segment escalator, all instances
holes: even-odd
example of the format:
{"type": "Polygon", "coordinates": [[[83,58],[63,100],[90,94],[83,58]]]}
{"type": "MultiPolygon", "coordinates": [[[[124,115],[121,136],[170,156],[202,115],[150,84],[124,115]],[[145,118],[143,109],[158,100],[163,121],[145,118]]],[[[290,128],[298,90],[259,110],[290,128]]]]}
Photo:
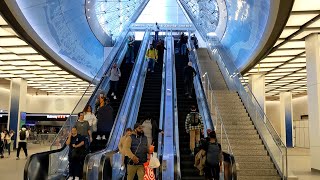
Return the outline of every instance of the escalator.
{"type": "MultiPolygon", "coordinates": [[[[107,95],[108,96],[110,100],[110,104],[113,109],[113,113],[114,117],[117,115],[120,107],[121,102],[124,96],[125,91],[130,77],[133,67],[134,64],[130,63],[126,63],[126,58],[125,56],[120,66],[121,76],[119,80],[118,85],[117,99],[114,99],[111,95],[112,92],[109,91],[107,95]]],[[[101,150],[105,148],[107,141],[108,140],[98,140],[94,138],[90,148],[91,152],[95,152],[101,150]]],[[[140,44],[141,46],[141,41],[135,41],[134,47],[134,54],[137,55],[139,50],[140,44]]]]}
{"type": "MultiPolygon", "coordinates": [[[[51,147],[51,151],[31,155],[27,162],[25,166],[24,173],[24,179],[32,180],[37,179],[63,179],[63,175],[66,176],[65,172],[68,166],[68,153],[69,149],[68,146],[65,146],[65,142],[69,133],[70,129],[74,126],[75,121],[77,120],[74,116],[70,116],[67,120],[65,124],[61,129],[52,146],[51,147]]],[[[83,110],[82,104],[88,104],[94,107],[95,101],[100,92],[108,90],[109,79],[106,75],[109,71],[113,63],[121,64],[126,52],[125,50],[127,46],[126,40],[127,38],[128,32],[123,32],[119,38],[119,40],[116,44],[111,52],[108,57],[108,59],[110,58],[112,63],[108,65],[103,65],[97,75],[92,82],[98,83],[92,95],[87,92],[82,96],[90,95],[90,98],[88,102],[83,98],[79,101],[77,105],[71,114],[77,113],[83,110]]],[[[122,77],[123,79],[130,75],[132,67],[127,67],[121,66],[123,68],[122,77]]],[[[122,81],[121,87],[119,84],[119,94],[124,93],[123,87],[126,81],[122,81]]],[[[88,88],[94,88],[93,84],[90,84],[88,88]]],[[[117,101],[121,101],[121,94],[117,100],[117,101]]],[[[116,104],[116,101],[113,102],[116,104]]]]}
{"type": "Polygon", "coordinates": [[[178,115],[179,121],[179,133],[180,159],[181,179],[188,180],[188,179],[192,180],[203,179],[203,177],[199,176],[199,172],[197,170],[194,166],[194,156],[192,156],[189,146],[189,134],[185,130],[185,119],[187,115],[190,111],[190,105],[194,105],[198,107],[195,93],[192,94],[192,98],[188,98],[185,94],[184,85],[184,78],[183,71],[184,73],[184,68],[187,64],[189,60],[187,56],[175,55],[176,78],[177,96],[178,115]]]}

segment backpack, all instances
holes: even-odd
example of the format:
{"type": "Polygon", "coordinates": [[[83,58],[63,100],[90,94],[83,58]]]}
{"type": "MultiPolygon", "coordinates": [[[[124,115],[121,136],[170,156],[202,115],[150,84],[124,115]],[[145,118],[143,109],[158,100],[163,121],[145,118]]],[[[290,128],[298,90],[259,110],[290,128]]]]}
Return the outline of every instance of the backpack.
{"type": "Polygon", "coordinates": [[[26,140],[26,132],[27,131],[21,130],[20,135],[19,133],[20,140],[26,140]]]}
{"type": "Polygon", "coordinates": [[[207,149],[206,159],[206,163],[209,165],[215,165],[219,164],[219,163],[221,159],[221,145],[218,143],[217,142],[213,143],[208,142],[207,149]]]}
{"type": "Polygon", "coordinates": [[[200,123],[199,117],[199,113],[195,112],[192,112],[188,115],[190,115],[190,120],[191,126],[198,126],[200,123]]]}

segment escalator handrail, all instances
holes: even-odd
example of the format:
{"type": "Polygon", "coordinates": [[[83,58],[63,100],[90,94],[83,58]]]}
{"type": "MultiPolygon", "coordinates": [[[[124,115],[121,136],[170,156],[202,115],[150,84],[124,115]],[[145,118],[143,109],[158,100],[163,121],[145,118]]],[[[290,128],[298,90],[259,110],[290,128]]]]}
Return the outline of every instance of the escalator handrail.
{"type": "MultiPolygon", "coordinates": [[[[124,30],[120,37],[124,37],[119,39],[104,62],[100,69],[93,79],[89,84],[85,91],[82,95],[81,97],[72,111],[69,115],[70,115],[62,127],[57,135],[54,139],[52,144],[50,147],[51,151],[52,149],[52,147],[56,141],[60,133],[60,131],[62,131],[64,126],[66,126],[67,122],[70,121],[69,119],[79,105],[82,100],[91,86],[92,85],[93,85],[96,80],[96,78],[103,69],[105,67],[107,67],[105,72],[103,73],[105,74],[109,71],[116,58],[118,54],[118,51],[126,44],[126,40],[129,33],[129,29],[127,28],[128,29],[124,30]],[[112,59],[111,63],[108,65],[107,66],[108,60],[108,59],[112,59]]],[[[96,87],[91,96],[87,104],[93,104],[95,101],[96,96],[97,98],[97,94],[96,94],[99,90],[103,80],[104,80],[105,75],[104,75],[96,87]]]]}
{"type": "MultiPolygon", "coordinates": [[[[140,105],[141,100],[147,71],[147,61],[144,61],[144,56],[147,49],[148,44],[150,35],[149,30],[146,34],[146,46],[141,47],[140,52],[139,50],[139,55],[138,59],[142,59],[143,62],[139,73],[138,80],[136,83],[137,88],[135,88],[135,93],[131,96],[134,97],[131,103],[128,114],[127,119],[125,126],[125,128],[133,127],[133,124],[136,122],[140,105]]],[[[118,141],[112,145],[107,146],[108,151],[107,152],[111,151],[115,151],[118,147],[118,141]]],[[[105,179],[104,175],[104,171],[99,169],[99,173],[98,178],[101,179],[105,179]]],[[[100,162],[100,166],[101,164],[105,164],[106,159],[105,156],[101,156],[100,162]]],[[[117,138],[121,137],[123,133],[118,133],[117,138]]],[[[116,171],[120,171],[122,170],[116,169],[116,171]]]]}
{"type": "MultiPolygon", "coordinates": [[[[179,138],[180,140],[179,131],[179,120],[178,113],[177,98],[177,94],[176,79],[176,75],[175,60],[175,56],[173,55],[174,60],[172,61],[173,65],[173,90],[174,108],[174,133],[175,131],[174,138],[175,153],[176,159],[175,158],[176,163],[175,180],[180,180],[181,178],[180,159],[181,161],[180,154],[180,144],[179,138]]],[[[174,41],[171,42],[174,43],[174,41]]],[[[173,47],[175,46],[173,45],[172,45],[173,47]]]]}
{"type": "Polygon", "coordinates": [[[34,154],[33,154],[28,158],[24,167],[24,180],[29,180],[28,173],[29,173],[28,170],[30,164],[34,158],[35,157],[41,155],[49,155],[53,153],[60,152],[64,150],[65,147],[66,149],[66,145],[65,144],[62,148],[55,150],[46,151],[34,154]]]}
{"type": "MultiPolygon", "coordinates": [[[[129,84],[126,89],[124,94],[125,94],[124,98],[123,98],[119,107],[119,110],[117,114],[116,119],[114,122],[114,124],[110,134],[106,148],[100,151],[98,151],[94,153],[88,154],[85,160],[83,170],[84,174],[83,177],[86,178],[87,178],[88,164],[90,159],[94,156],[101,154],[101,155],[108,152],[112,151],[113,150],[109,150],[110,142],[112,138],[112,136],[116,136],[114,134],[116,126],[118,125],[121,120],[119,116],[124,112],[122,111],[129,111],[126,109],[129,109],[131,103],[126,101],[128,101],[127,95],[128,96],[129,93],[128,92],[130,87],[132,86],[136,87],[137,85],[136,80],[132,78],[139,78],[139,76],[135,77],[135,74],[140,74],[142,65],[139,66],[138,59],[139,58],[138,56],[135,64],[133,70],[134,71],[136,70],[137,72],[132,72],[128,82],[129,82],[129,84]],[[125,105],[129,105],[129,107],[122,107],[125,105]],[[135,84],[130,84],[133,83],[135,84]]],[[[148,40],[147,34],[149,34],[149,31],[146,31],[145,35],[144,40],[141,44],[140,49],[145,47],[147,43],[145,43],[143,42],[148,40]]],[[[129,102],[130,100],[132,98],[129,98],[129,102]]],[[[119,132],[116,133],[119,134],[119,132]]],[[[121,135],[123,134],[121,133],[120,133],[121,135]]]]}

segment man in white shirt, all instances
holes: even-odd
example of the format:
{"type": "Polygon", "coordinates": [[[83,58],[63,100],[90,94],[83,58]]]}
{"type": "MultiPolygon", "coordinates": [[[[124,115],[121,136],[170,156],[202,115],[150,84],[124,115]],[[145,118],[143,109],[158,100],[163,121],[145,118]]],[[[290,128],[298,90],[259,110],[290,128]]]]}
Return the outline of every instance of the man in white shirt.
{"type": "Polygon", "coordinates": [[[27,148],[27,140],[29,136],[29,132],[27,130],[25,125],[22,125],[22,129],[20,130],[18,136],[17,134],[18,147],[17,151],[17,155],[16,159],[18,160],[20,159],[19,157],[21,148],[22,148],[25,154],[26,159],[28,155],[27,148]]]}

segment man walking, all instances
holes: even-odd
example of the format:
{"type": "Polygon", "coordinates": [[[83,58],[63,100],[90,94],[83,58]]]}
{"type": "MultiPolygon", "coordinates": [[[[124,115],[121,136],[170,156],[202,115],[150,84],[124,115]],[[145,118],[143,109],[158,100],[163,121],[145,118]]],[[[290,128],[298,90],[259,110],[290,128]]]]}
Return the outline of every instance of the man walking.
{"type": "Polygon", "coordinates": [[[85,141],[85,147],[88,153],[89,149],[90,142],[92,142],[92,136],[90,128],[89,122],[84,120],[84,114],[85,113],[81,112],[79,113],[78,114],[78,120],[75,125],[76,129],[77,129],[77,133],[82,136],[83,136],[83,137],[85,141]]]}
{"type": "Polygon", "coordinates": [[[27,140],[29,136],[29,132],[27,130],[25,125],[22,125],[22,129],[20,130],[17,138],[18,144],[17,155],[16,159],[18,160],[20,159],[19,157],[21,148],[22,148],[25,154],[26,159],[28,155],[27,148],[27,140]]]}
{"type": "Polygon", "coordinates": [[[185,126],[186,132],[190,134],[190,150],[192,155],[194,155],[194,153],[195,145],[199,146],[200,138],[200,133],[202,129],[202,132],[204,128],[202,118],[200,114],[201,113],[196,112],[196,106],[192,105],[190,109],[191,112],[187,115],[185,123],[185,126]]]}

